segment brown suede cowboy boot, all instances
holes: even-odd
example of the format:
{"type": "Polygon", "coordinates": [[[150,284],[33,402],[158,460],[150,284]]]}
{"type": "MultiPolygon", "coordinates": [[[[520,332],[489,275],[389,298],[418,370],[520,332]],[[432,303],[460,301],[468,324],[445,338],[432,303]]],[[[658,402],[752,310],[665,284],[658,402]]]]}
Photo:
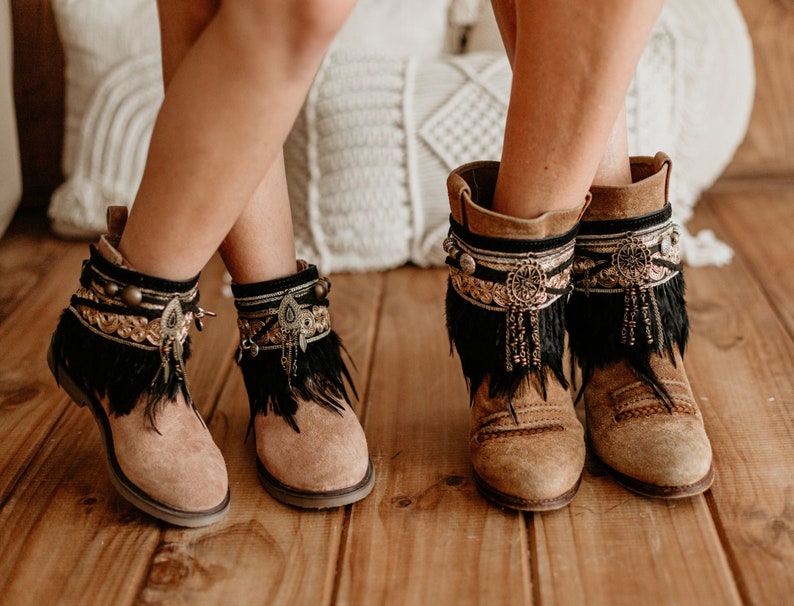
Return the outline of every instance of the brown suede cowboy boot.
{"type": "Polygon", "coordinates": [[[238,360],[247,390],[256,442],[258,475],[261,485],[276,499],[294,506],[306,508],[328,508],[349,504],[367,497],[374,485],[373,466],[369,459],[365,434],[350,404],[344,381],[352,382],[341,355],[341,340],[331,328],[328,297],[331,282],[319,276],[316,266],[298,260],[297,273],[284,278],[243,285],[233,284],[241,341],[238,353],[238,360]]]}
{"type": "Polygon", "coordinates": [[[580,394],[585,404],[588,445],[607,472],[622,486],[648,496],[675,498],[701,493],[711,485],[714,476],[710,445],[681,360],[688,336],[688,322],[684,298],[684,283],[678,249],[678,229],[673,223],[667,197],[671,160],[660,152],[654,157],[640,157],[631,159],[633,184],[622,187],[592,187],[592,203],[584,215],[577,238],[573,277],[575,288],[567,309],[571,351],[582,368],[583,384],[580,394]]]}
{"type": "Polygon", "coordinates": [[[203,526],[221,519],[229,509],[228,481],[224,460],[192,402],[185,377],[185,363],[190,354],[189,325],[195,321],[198,327],[205,312],[198,306],[197,278],[180,283],[138,273],[128,266],[116,249],[128,214],[125,207],[108,208],[108,235],[101,237],[97,246],[90,247],[90,259],[84,263],[79,288],[62,314],[48,353],[48,363],[58,383],[78,405],[90,407],[102,434],[112,483],[125,499],[150,515],[179,526],[203,526]]]}
{"type": "Polygon", "coordinates": [[[547,213],[536,219],[526,220],[500,215],[490,210],[499,166],[497,162],[476,162],[454,170],[447,181],[452,215],[450,233],[444,244],[450,272],[447,294],[447,323],[451,342],[456,347],[471,394],[470,450],[475,482],[483,495],[499,505],[516,509],[538,511],[560,508],[572,500],[578,488],[585,459],[584,431],[576,416],[563,369],[565,302],[570,290],[570,275],[577,224],[587,202],[571,210],[547,213]]]}

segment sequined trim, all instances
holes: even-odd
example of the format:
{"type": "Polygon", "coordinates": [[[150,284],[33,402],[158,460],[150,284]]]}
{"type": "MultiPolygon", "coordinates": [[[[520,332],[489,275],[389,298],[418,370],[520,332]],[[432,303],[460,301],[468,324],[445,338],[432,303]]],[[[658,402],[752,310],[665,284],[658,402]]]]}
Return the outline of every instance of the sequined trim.
{"type": "MultiPolygon", "coordinates": [[[[328,306],[319,303],[328,297],[330,282],[327,278],[318,276],[307,281],[288,288],[247,297],[237,297],[238,315],[238,325],[241,339],[237,357],[239,364],[245,351],[255,358],[263,350],[281,350],[281,364],[289,379],[297,375],[299,354],[306,351],[308,344],[323,338],[331,333],[331,324],[328,306]],[[253,311],[245,311],[245,307],[254,307],[253,311]]],[[[314,268],[316,276],[316,268],[305,261],[298,260],[298,273],[314,268]]]]}
{"type": "Polygon", "coordinates": [[[285,311],[285,316],[289,313],[291,321],[284,317],[284,325],[279,321],[273,322],[271,318],[279,316],[279,309],[268,310],[254,318],[238,317],[238,326],[242,342],[250,349],[251,355],[256,356],[260,350],[280,349],[285,342],[289,340],[296,329],[299,333],[299,339],[303,339],[308,343],[319,339],[327,335],[331,329],[330,314],[327,306],[307,305],[294,307],[290,304],[290,312],[285,311]],[[262,331],[269,323],[273,324],[263,334],[262,331]],[[254,338],[261,333],[260,337],[254,338]]]}
{"type": "Polygon", "coordinates": [[[574,242],[545,253],[532,253],[514,254],[485,251],[471,247],[452,234],[445,242],[445,250],[450,257],[458,261],[461,267],[450,266],[450,277],[455,291],[468,302],[491,311],[507,312],[512,309],[529,310],[539,310],[548,307],[569,291],[572,268],[569,263],[574,253],[574,242]],[[506,274],[504,282],[485,279],[474,275],[478,266],[506,274]]]}
{"type": "Polygon", "coordinates": [[[573,280],[575,290],[583,292],[620,293],[633,286],[651,288],[662,284],[680,273],[679,232],[677,226],[669,222],[640,233],[611,234],[607,236],[581,236],[577,238],[576,254],[573,265],[573,280]]]}
{"type": "MultiPolygon", "coordinates": [[[[106,337],[111,337],[135,345],[150,345],[154,349],[159,348],[162,343],[162,317],[151,319],[138,315],[101,311],[89,305],[77,303],[69,306],[72,310],[83,322],[90,329],[97,334],[106,337]]],[[[170,331],[175,331],[179,341],[184,341],[188,334],[190,325],[196,317],[191,310],[177,318],[177,326],[171,327],[170,331]]],[[[92,290],[81,287],[76,291],[75,296],[80,299],[97,303],[101,303],[100,297],[92,290]]]]}
{"type": "Polygon", "coordinates": [[[620,343],[632,348],[641,339],[648,345],[664,346],[664,334],[655,289],[681,273],[678,227],[668,220],[658,225],[641,231],[602,235],[580,235],[577,239],[573,270],[574,291],[585,293],[623,294],[624,300],[623,318],[620,335],[620,343]],[[642,332],[638,331],[641,323],[642,332]]]}

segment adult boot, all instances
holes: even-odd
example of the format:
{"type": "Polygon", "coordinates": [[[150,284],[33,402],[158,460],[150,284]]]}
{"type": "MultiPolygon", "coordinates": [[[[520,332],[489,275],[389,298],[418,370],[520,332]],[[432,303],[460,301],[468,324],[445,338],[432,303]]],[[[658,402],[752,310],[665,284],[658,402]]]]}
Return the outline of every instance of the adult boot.
{"type": "Polygon", "coordinates": [[[373,466],[369,459],[365,434],[351,407],[344,380],[353,385],[341,354],[341,340],[331,328],[328,297],[331,282],[319,275],[316,266],[298,260],[297,273],[283,278],[245,285],[232,284],[241,340],[237,357],[247,390],[256,442],[258,478],[267,492],[282,503],[305,508],[326,508],[346,505],[362,499],[370,493],[374,484],[373,466]]]}
{"type": "Polygon", "coordinates": [[[682,269],[679,257],[678,228],[673,224],[667,196],[671,164],[669,157],[660,152],[654,157],[638,157],[631,160],[633,184],[621,187],[592,187],[592,203],[584,215],[577,238],[573,277],[575,288],[567,308],[571,350],[582,369],[583,385],[579,396],[584,399],[588,442],[593,454],[612,477],[624,487],[648,496],[674,498],[700,494],[710,486],[714,476],[710,444],[681,359],[689,336],[682,269]]]}
{"type": "Polygon", "coordinates": [[[563,370],[565,300],[570,292],[570,275],[577,225],[587,201],[570,210],[550,212],[531,220],[512,218],[490,210],[499,166],[498,162],[475,162],[454,170],[447,181],[451,209],[450,232],[444,244],[450,271],[446,303],[449,337],[458,353],[470,392],[470,450],[474,479],[482,495],[501,506],[523,510],[540,511],[560,508],[571,501],[579,487],[585,456],[583,429],[577,418],[563,370]]]}
{"type": "Polygon", "coordinates": [[[197,278],[176,282],[142,274],[129,267],[116,249],[127,217],[126,207],[111,207],[108,211],[108,234],[90,247],[90,258],[84,262],[79,287],[60,319],[48,353],[48,363],[56,379],[76,404],[90,408],[102,434],[111,481],[120,494],[132,504],[157,518],[176,525],[192,527],[207,525],[224,517],[230,505],[225,461],[191,400],[184,365],[190,355],[189,326],[195,321],[199,327],[204,312],[198,305],[197,278]]]}

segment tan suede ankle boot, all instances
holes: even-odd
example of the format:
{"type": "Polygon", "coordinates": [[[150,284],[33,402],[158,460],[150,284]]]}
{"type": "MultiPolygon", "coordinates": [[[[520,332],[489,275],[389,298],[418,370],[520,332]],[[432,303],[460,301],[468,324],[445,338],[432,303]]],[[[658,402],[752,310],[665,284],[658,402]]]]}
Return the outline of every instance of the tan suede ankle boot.
{"type": "Polygon", "coordinates": [[[205,311],[198,307],[197,278],[179,283],[140,274],[126,265],[116,248],[127,217],[125,207],[109,208],[109,233],[90,249],[91,257],[84,265],[79,288],[61,317],[48,354],[48,363],[57,381],[78,405],[90,408],[103,435],[111,481],[122,496],[135,506],[157,518],[179,526],[203,526],[221,519],[229,509],[228,481],[224,459],[191,401],[185,375],[185,363],[190,354],[189,327],[195,320],[198,324],[205,311]]]}
{"type": "Polygon", "coordinates": [[[510,508],[535,511],[556,509],[570,503],[579,487],[585,457],[583,429],[577,418],[564,374],[562,361],[565,334],[564,313],[566,298],[570,291],[570,274],[576,228],[587,201],[570,210],[547,213],[536,219],[524,220],[501,215],[490,210],[499,164],[495,162],[481,162],[464,165],[451,173],[448,183],[452,225],[445,246],[450,273],[447,295],[447,322],[450,338],[458,353],[471,395],[470,453],[475,481],[482,494],[496,504],[510,508]]]}
{"type": "Polygon", "coordinates": [[[241,340],[238,357],[248,394],[251,411],[251,424],[255,432],[258,476],[261,483],[271,496],[290,505],[306,508],[327,508],[350,504],[366,497],[374,486],[373,467],[369,459],[365,434],[350,404],[344,380],[353,385],[341,355],[341,340],[331,328],[328,306],[329,280],[320,277],[315,266],[299,260],[297,273],[284,278],[246,285],[233,285],[241,340]]]}
{"type": "Polygon", "coordinates": [[[634,184],[622,187],[592,187],[592,203],[583,218],[577,238],[573,277],[575,288],[567,309],[571,351],[583,370],[582,396],[586,410],[587,438],[593,454],[611,476],[623,486],[644,495],[670,498],[690,496],[707,490],[713,479],[711,448],[681,360],[688,335],[683,276],[678,251],[678,229],[672,222],[667,196],[671,161],[661,152],[654,157],[633,157],[631,165],[634,184]]]}

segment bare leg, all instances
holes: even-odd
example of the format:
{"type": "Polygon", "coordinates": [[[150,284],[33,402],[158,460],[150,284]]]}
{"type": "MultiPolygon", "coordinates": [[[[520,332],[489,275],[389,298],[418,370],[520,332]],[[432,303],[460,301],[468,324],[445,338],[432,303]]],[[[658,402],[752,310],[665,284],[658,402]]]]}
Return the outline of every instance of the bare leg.
{"type": "MultiPolygon", "coordinates": [[[[282,155],[280,154],[271,165],[237,221],[221,245],[220,252],[234,281],[238,283],[246,283],[272,279],[295,272],[295,251],[291,215],[282,155]]],[[[179,65],[217,10],[221,0],[185,0],[164,2],[160,0],[158,7],[160,18],[164,84],[168,86],[179,65]]]]}
{"type": "MultiPolygon", "coordinates": [[[[169,66],[167,93],[154,130],[147,164],[135,204],[119,248],[130,264],[140,271],[169,279],[182,279],[196,274],[232,231],[232,241],[225,246],[235,249],[234,238],[242,229],[233,227],[250,203],[284,191],[278,160],[283,144],[328,44],[353,6],[353,0],[306,0],[288,3],[247,0],[225,0],[218,4],[209,1],[189,22],[198,36],[193,44],[174,45],[163,58],[169,66]],[[199,25],[210,15],[203,30],[199,25]]],[[[185,13],[173,3],[160,3],[164,22],[170,15],[182,19],[185,13]]],[[[286,241],[273,246],[280,251],[291,246],[291,234],[286,241]]],[[[164,27],[164,39],[178,30],[164,27]]]]}
{"type": "Polygon", "coordinates": [[[625,94],[648,36],[662,6],[662,0],[639,3],[624,0],[596,3],[493,0],[494,10],[513,69],[513,85],[508,114],[501,168],[494,197],[494,210],[511,216],[532,218],[548,211],[575,207],[582,201],[597,175],[600,183],[613,183],[629,178],[625,151],[625,117],[623,110],[625,94]]]}

